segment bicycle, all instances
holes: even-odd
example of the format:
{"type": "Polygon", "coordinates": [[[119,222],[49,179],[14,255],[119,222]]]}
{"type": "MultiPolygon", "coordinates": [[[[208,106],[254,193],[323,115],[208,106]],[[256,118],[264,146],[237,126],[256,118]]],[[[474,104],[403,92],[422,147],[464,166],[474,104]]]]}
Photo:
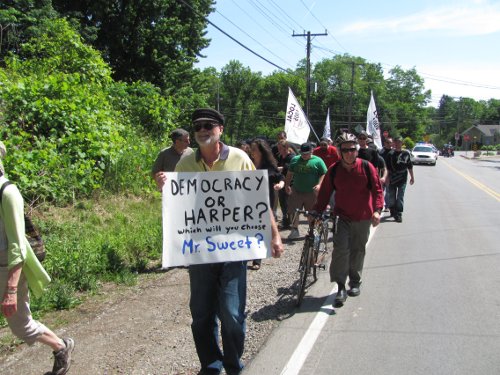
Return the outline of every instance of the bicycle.
{"type": "Polygon", "coordinates": [[[300,306],[306,291],[307,280],[312,271],[314,282],[317,280],[317,268],[325,270],[326,266],[322,263],[328,251],[328,239],[330,224],[332,221],[332,215],[330,211],[319,213],[296,209],[296,214],[303,214],[310,218],[308,232],[305,238],[299,265],[299,274],[300,272],[297,300],[297,306],[300,306]]]}

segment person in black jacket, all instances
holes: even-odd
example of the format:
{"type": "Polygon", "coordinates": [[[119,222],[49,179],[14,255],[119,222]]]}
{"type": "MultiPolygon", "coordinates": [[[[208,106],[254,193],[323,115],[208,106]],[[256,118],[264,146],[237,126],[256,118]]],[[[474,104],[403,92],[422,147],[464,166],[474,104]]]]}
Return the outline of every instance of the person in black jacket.
{"type": "Polygon", "coordinates": [[[368,146],[368,134],[363,130],[358,136],[359,149],[358,152],[358,158],[360,158],[369,161],[378,171],[379,167],[379,163],[378,154],[377,150],[368,146]]]}
{"type": "MultiPolygon", "coordinates": [[[[275,203],[276,191],[282,190],[284,186],[284,182],[285,178],[278,168],[277,162],[273,155],[273,154],[269,145],[264,139],[256,138],[250,142],[250,155],[254,164],[257,169],[265,169],[268,171],[269,191],[269,195],[270,207],[274,207],[275,203]]],[[[259,270],[261,265],[261,259],[255,259],[249,269],[255,270],[259,270]]]]}
{"type": "Polygon", "coordinates": [[[414,184],[413,164],[412,164],[409,151],[402,149],[403,140],[402,137],[396,137],[394,141],[395,148],[388,153],[387,158],[387,166],[389,174],[389,182],[386,195],[387,201],[387,205],[396,222],[402,222],[402,216],[404,204],[404,195],[407,184],[408,174],[410,174],[410,185],[414,184]]]}
{"type": "MultiPolygon", "coordinates": [[[[283,139],[278,142],[277,145],[279,153],[277,160],[278,164],[278,168],[284,177],[286,176],[290,162],[296,155],[296,153],[290,145],[287,140],[283,139]]],[[[280,205],[282,213],[281,229],[290,229],[290,219],[288,213],[288,195],[284,188],[278,191],[279,206],[280,205]]]]}

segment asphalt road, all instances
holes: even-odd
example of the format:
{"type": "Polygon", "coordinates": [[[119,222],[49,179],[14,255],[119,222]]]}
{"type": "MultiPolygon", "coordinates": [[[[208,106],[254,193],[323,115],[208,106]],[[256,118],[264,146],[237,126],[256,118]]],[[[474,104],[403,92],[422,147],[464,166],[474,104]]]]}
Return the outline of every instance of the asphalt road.
{"type": "Polygon", "coordinates": [[[407,188],[403,223],[397,223],[387,217],[374,232],[367,249],[361,295],[347,300],[343,307],[333,309],[331,304],[336,291],[326,272],[309,289],[302,307],[290,318],[283,321],[245,371],[246,374],[354,374],[358,375],[393,374],[500,374],[500,157],[477,160],[462,158],[458,152],[454,158],[439,158],[436,166],[414,166],[416,184],[407,188]]]}

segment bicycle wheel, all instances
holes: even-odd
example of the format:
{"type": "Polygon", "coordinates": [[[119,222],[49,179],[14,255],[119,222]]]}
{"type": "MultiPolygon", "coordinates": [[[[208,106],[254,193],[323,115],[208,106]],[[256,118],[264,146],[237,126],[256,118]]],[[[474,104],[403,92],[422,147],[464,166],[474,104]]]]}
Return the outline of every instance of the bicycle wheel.
{"type": "Polygon", "coordinates": [[[315,241],[313,263],[313,276],[316,281],[317,279],[317,268],[325,269],[323,261],[328,251],[329,222],[329,219],[323,221],[321,225],[318,229],[317,240],[315,241]]]}
{"type": "Polygon", "coordinates": [[[310,238],[306,238],[302,253],[301,260],[299,266],[299,273],[300,271],[297,299],[297,306],[300,306],[304,297],[306,289],[307,279],[310,272],[310,269],[312,265],[313,249],[312,242],[310,238]]]}

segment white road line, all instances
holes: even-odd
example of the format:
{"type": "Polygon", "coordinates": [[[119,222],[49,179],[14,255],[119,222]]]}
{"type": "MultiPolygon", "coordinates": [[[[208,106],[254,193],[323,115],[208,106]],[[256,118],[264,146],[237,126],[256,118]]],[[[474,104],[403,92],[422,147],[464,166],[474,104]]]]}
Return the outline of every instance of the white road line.
{"type": "MultiPolygon", "coordinates": [[[[281,372],[281,375],[297,375],[300,371],[322,330],[333,310],[334,295],[337,291],[337,286],[336,283],[334,287],[330,292],[327,298],[325,299],[321,309],[316,315],[287,363],[281,372]]],[[[371,227],[370,235],[366,245],[367,248],[377,228],[371,227]]]]}

